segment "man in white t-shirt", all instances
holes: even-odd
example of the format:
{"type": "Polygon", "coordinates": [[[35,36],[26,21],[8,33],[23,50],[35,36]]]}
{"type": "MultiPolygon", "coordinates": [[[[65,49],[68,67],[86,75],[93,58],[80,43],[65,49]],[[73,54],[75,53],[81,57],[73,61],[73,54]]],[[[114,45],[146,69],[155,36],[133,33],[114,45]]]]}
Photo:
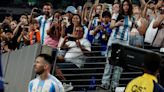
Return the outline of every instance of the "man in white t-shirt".
{"type": "MultiPolygon", "coordinates": [[[[61,44],[60,50],[59,51],[57,55],[57,66],[59,67],[57,71],[59,71],[61,70],[59,69],[70,68],[80,68],[84,66],[85,60],[85,55],[89,52],[91,51],[91,45],[89,41],[85,38],[83,38],[84,32],[84,30],[82,26],[77,26],[79,27],[76,27],[71,36],[65,36],[65,37],[62,43],[61,44]],[[59,61],[61,62],[63,63],[59,63],[59,61]]],[[[73,88],[71,84],[71,81],[70,84],[66,84],[67,86],[64,86],[64,87],[66,92],[72,90],[73,88]]],[[[69,78],[64,79],[66,78],[61,74],[59,75],[63,77],[62,80],[65,80],[69,78]]],[[[69,71],[69,73],[77,73],[76,70],[74,71],[69,71]]],[[[61,71],[63,74],[64,72],[65,74],[65,71],[61,71]]],[[[63,83],[63,86],[64,84],[66,83],[63,83]]]]}
{"type": "Polygon", "coordinates": [[[81,67],[84,65],[85,60],[85,56],[86,52],[92,51],[91,50],[91,45],[89,41],[87,39],[83,38],[84,32],[83,27],[79,26],[77,27],[76,27],[72,34],[72,36],[67,36],[65,37],[63,42],[61,46],[61,48],[67,48],[67,51],[65,55],[64,56],[65,62],[70,62],[74,64],[75,65],[80,68],[81,67]]]}

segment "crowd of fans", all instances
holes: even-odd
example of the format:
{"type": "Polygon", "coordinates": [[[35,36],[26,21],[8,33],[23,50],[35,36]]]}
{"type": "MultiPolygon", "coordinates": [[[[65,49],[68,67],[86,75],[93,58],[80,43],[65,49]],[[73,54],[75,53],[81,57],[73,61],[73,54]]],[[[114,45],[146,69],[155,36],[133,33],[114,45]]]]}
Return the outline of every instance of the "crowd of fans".
{"type": "MultiPolygon", "coordinates": [[[[53,7],[51,3],[45,3],[42,8],[42,10],[35,8],[31,9],[31,14],[22,14],[19,20],[13,20],[12,16],[9,15],[5,17],[4,21],[0,25],[1,52],[4,53],[9,51],[13,51],[21,48],[25,46],[32,45],[36,43],[41,43],[41,44],[49,46],[53,48],[59,48],[58,61],[62,61],[65,59],[66,62],[70,62],[74,64],[78,68],[82,67],[85,60],[75,59],[73,60],[69,58],[80,58],[84,59],[83,56],[87,53],[85,52],[90,52],[94,49],[90,47],[98,47],[95,51],[100,51],[102,56],[111,56],[110,48],[112,43],[119,43],[127,45],[135,46],[136,47],[143,48],[145,43],[146,43],[154,47],[158,47],[160,48],[164,47],[164,4],[163,0],[159,0],[157,2],[150,0],[146,2],[145,0],[140,0],[140,4],[132,4],[130,0],[118,1],[120,0],[116,0],[110,9],[110,4],[95,2],[94,4],[90,2],[85,2],[84,6],[80,6],[76,8],[72,6],[68,6],[66,10],[53,10],[53,7]],[[78,52],[76,53],[69,53],[71,52],[78,52]]],[[[106,88],[110,85],[107,78],[105,73],[110,74],[110,67],[113,67],[111,62],[109,64],[107,60],[107,64],[104,73],[102,80],[102,86],[106,88]]],[[[114,69],[117,72],[117,79],[111,78],[115,80],[112,81],[113,88],[117,87],[120,75],[118,73],[119,71],[121,75],[123,69],[117,65],[114,69]]]]}
{"type": "Polygon", "coordinates": [[[87,2],[84,6],[80,6],[76,8],[70,5],[65,11],[61,11],[53,10],[53,5],[49,4],[43,6],[42,14],[38,8],[33,8],[30,14],[22,14],[19,20],[13,20],[12,16],[8,15],[5,18],[0,27],[1,29],[1,48],[2,52],[5,52],[22,48],[24,46],[31,45],[37,43],[39,43],[50,46],[54,48],[59,47],[63,41],[62,38],[71,36],[76,27],[81,26],[84,33],[83,37],[89,41],[91,45],[95,46],[102,46],[99,49],[103,56],[106,49],[108,43],[108,47],[109,46],[118,39],[125,44],[140,47],[144,46],[144,39],[151,37],[151,39],[153,41],[145,41],[155,47],[162,47],[164,44],[162,35],[164,31],[159,31],[163,29],[163,2],[164,1],[160,0],[156,3],[150,0],[146,3],[144,0],[140,0],[140,5],[132,4],[129,2],[125,3],[125,6],[116,0],[111,10],[109,4],[105,3],[98,3],[92,4],[91,2],[87,2]],[[148,34],[145,33],[151,29],[154,31],[155,27],[158,32],[154,33],[147,32],[148,34]],[[156,34],[152,38],[151,35],[156,34]]]}

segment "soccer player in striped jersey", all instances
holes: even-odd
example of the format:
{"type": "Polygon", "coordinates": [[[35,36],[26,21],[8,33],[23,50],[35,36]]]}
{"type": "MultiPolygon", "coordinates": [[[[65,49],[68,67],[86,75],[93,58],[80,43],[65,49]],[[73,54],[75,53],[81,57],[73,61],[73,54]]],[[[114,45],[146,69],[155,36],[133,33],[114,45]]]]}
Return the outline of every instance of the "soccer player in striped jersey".
{"type": "Polygon", "coordinates": [[[28,92],[64,92],[64,89],[62,84],[57,78],[50,74],[51,67],[52,63],[52,59],[51,56],[50,56],[46,54],[41,54],[37,56],[34,64],[34,68],[37,75],[38,73],[38,77],[30,81],[28,88],[28,92]]]}

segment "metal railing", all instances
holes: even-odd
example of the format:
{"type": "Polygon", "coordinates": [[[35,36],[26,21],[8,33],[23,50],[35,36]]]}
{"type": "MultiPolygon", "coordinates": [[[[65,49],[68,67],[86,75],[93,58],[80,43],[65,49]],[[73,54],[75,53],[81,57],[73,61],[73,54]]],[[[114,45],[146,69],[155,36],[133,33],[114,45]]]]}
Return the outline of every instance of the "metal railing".
{"type": "MultiPolygon", "coordinates": [[[[82,89],[85,89],[86,92],[89,91],[89,92],[91,91],[96,92],[96,87],[100,86],[101,84],[102,77],[103,75],[106,62],[106,61],[108,57],[102,56],[100,52],[100,51],[96,50],[98,51],[92,51],[89,53],[90,55],[85,57],[86,59],[86,60],[83,67],[77,68],[62,68],[59,70],[64,71],[63,76],[67,79],[65,80],[60,79],[64,84],[65,82],[67,83],[71,82],[74,87],[74,89],[70,92],[76,91],[74,92],[82,91],[82,89]],[[98,56],[93,54],[95,53],[99,53],[98,56]]],[[[123,71],[123,73],[122,73],[119,86],[124,87],[126,86],[128,82],[137,76],[141,75],[142,73],[143,72],[134,71],[130,71],[126,70],[128,71],[123,71]],[[134,76],[129,76],[129,75],[133,75],[134,76]]],[[[62,65],[66,65],[70,63],[64,62],[62,62],[62,65]]],[[[60,77],[62,75],[54,74],[56,77],[60,77]]],[[[56,62],[56,64],[61,64],[61,62],[56,62]]],[[[79,53],[77,52],[68,52],[71,53],[79,53]]],[[[105,90],[108,92],[109,92],[109,90],[105,90]]],[[[70,59],[74,59],[76,58],[72,58],[70,59]]],[[[111,81],[111,79],[108,80],[111,81]]]]}

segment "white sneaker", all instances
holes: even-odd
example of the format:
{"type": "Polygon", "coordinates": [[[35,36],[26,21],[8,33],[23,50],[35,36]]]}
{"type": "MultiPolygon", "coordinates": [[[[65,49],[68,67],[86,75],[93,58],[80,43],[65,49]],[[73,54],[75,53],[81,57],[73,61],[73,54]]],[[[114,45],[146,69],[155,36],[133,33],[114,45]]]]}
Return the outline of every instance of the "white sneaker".
{"type": "Polygon", "coordinates": [[[67,92],[73,90],[73,87],[71,81],[69,84],[63,83],[63,85],[65,92],[67,92]]]}

